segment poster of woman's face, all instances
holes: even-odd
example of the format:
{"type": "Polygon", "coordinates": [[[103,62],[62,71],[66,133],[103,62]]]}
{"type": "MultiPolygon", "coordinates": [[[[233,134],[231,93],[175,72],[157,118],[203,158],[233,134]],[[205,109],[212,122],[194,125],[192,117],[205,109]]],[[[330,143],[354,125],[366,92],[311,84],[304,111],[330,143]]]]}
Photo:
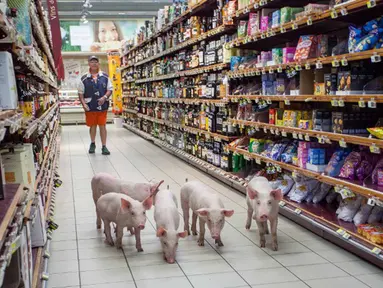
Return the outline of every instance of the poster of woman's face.
{"type": "Polygon", "coordinates": [[[128,20],[124,21],[104,20],[100,20],[90,21],[86,24],[74,21],[60,21],[62,39],[63,41],[62,51],[87,51],[98,52],[119,49],[121,46],[121,41],[132,39],[137,29],[143,25],[145,20],[128,20]]]}

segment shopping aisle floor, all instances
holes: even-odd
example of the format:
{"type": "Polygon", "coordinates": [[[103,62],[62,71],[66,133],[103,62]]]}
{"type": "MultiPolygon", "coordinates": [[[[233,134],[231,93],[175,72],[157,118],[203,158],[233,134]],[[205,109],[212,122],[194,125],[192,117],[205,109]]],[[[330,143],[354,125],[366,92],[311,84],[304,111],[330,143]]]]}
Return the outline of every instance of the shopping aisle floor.
{"type": "Polygon", "coordinates": [[[108,156],[101,156],[99,143],[95,155],[87,155],[89,140],[87,128],[83,126],[62,128],[60,164],[60,173],[63,184],[57,192],[55,220],[61,226],[54,232],[49,265],[49,287],[91,287],[188,288],[257,287],[261,288],[342,287],[352,288],[363,287],[382,287],[383,279],[383,271],[317,236],[280,216],[279,227],[279,251],[273,252],[269,246],[264,249],[259,248],[259,240],[254,224],[250,231],[245,230],[246,209],[244,196],[233,191],[147,141],[124,129],[115,129],[113,125],[108,127],[108,146],[112,154],[108,156]],[[207,232],[204,248],[197,246],[196,236],[190,236],[186,239],[180,239],[176,262],[172,265],[164,263],[161,252],[161,247],[154,230],[153,209],[148,212],[148,221],[142,237],[143,253],[136,252],[134,238],[125,232],[122,251],[104,244],[104,234],[96,228],[95,210],[90,185],[91,179],[96,172],[106,172],[124,179],[134,181],[165,180],[163,187],[169,186],[179,199],[180,187],[186,178],[202,181],[221,194],[225,207],[235,209],[234,216],[228,219],[222,234],[224,247],[217,248],[207,232]]]}

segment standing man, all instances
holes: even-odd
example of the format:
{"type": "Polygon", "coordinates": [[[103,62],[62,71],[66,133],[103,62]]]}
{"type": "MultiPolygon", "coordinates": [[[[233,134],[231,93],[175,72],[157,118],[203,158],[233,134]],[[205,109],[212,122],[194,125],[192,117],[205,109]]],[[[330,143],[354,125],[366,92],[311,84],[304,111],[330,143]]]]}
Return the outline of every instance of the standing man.
{"type": "Polygon", "coordinates": [[[113,88],[111,81],[106,73],[102,72],[99,68],[99,59],[95,56],[90,56],[88,60],[89,68],[89,72],[81,77],[81,80],[78,87],[79,98],[85,111],[86,120],[86,124],[90,129],[90,134],[91,142],[89,152],[91,154],[95,153],[96,146],[95,144],[95,140],[97,132],[97,126],[99,126],[100,134],[102,145],[102,155],[110,155],[110,153],[106,146],[107,131],[106,130],[107,113],[109,106],[109,99],[112,94],[113,88]]]}

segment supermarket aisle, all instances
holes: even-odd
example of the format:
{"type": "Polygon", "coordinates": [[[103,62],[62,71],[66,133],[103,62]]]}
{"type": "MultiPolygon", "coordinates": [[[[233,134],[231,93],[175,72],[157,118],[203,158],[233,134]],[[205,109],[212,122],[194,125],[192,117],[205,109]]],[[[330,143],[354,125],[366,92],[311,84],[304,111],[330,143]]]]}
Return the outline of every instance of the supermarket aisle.
{"type": "Polygon", "coordinates": [[[236,193],[150,143],[130,132],[109,126],[109,147],[112,153],[109,157],[102,156],[98,145],[96,155],[88,155],[88,130],[83,126],[77,127],[63,127],[61,149],[60,172],[63,184],[57,194],[55,220],[61,227],[54,233],[49,268],[50,278],[48,287],[111,287],[115,288],[148,287],[186,288],[191,287],[202,288],[247,287],[271,288],[304,287],[340,287],[344,285],[349,288],[368,287],[381,287],[383,280],[383,271],[313,234],[284,218],[280,217],[279,232],[279,251],[275,252],[268,248],[264,249],[258,248],[258,237],[254,226],[247,232],[244,227],[246,214],[244,196],[236,193]],[[94,173],[103,171],[131,181],[165,180],[165,184],[179,197],[179,189],[186,179],[197,179],[204,182],[221,194],[226,207],[235,209],[234,217],[228,219],[222,237],[225,246],[219,249],[214,245],[209,233],[206,234],[205,247],[197,247],[195,236],[180,240],[176,264],[170,265],[163,262],[159,240],[155,236],[153,210],[149,211],[147,224],[142,237],[143,253],[136,253],[134,238],[125,232],[123,243],[124,251],[104,245],[104,234],[96,229],[95,210],[91,194],[90,181],[94,173]]]}

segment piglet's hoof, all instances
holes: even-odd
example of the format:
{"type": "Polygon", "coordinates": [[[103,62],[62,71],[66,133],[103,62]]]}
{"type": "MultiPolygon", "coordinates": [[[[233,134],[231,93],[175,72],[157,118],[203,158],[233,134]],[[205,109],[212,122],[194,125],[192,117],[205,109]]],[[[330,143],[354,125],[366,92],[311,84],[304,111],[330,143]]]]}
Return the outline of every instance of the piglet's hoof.
{"type": "Polygon", "coordinates": [[[245,228],[246,230],[250,230],[251,225],[250,224],[246,224],[245,228]]]}
{"type": "Polygon", "coordinates": [[[98,224],[96,225],[97,229],[101,229],[101,224],[98,224]]]}
{"type": "Polygon", "coordinates": [[[137,250],[137,252],[143,252],[144,251],[142,247],[138,247],[137,250]]]}
{"type": "Polygon", "coordinates": [[[130,228],[129,230],[131,235],[134,235],[135,233],[133,228],[130,228]]]}
{"type": "Polygon", "coordinates": [[[219,247],[225,246],[224,245],[221,240],[215,240],[215,244],[218,244],[219,247]]]}
{"type": "Polygon", "coordinates": [[[271,247],[273,251],[278,251],[278,243],[272,243],[272,247],[271,247]]]}
{"type": "Polygon", "coordinates": [[[122,249],[122,244],[116,243],[116,245],[115,245],[117,249],[122,249]]]}
{"type": "Polygon", "coordinates": [[[109,240],[107,239],[106,238],[105,243],[111,246],[114,246],[114,244],[113,240],[109,240]]]}
{"type": "Polygon", "coordinates": [[[200,240],[202,239],[198,239],[197,244],[198,242],[198,246],[204,246],[204,239],[200,240]]]}
{"type": "Polygon", "coordinates": [[[260,247],[263,248],[267,247],[266,246],[266,241],[262,241],[261,239],[260,243],[260,247]]]}
{"type": "MultiPolygon", "coordinates": [[[[197,231],[192,231],[192,235],[196,236],[197,235],[198,235],[197,231]]],[[[190,235],[189,233],[188,235],[190,235]]]]}

